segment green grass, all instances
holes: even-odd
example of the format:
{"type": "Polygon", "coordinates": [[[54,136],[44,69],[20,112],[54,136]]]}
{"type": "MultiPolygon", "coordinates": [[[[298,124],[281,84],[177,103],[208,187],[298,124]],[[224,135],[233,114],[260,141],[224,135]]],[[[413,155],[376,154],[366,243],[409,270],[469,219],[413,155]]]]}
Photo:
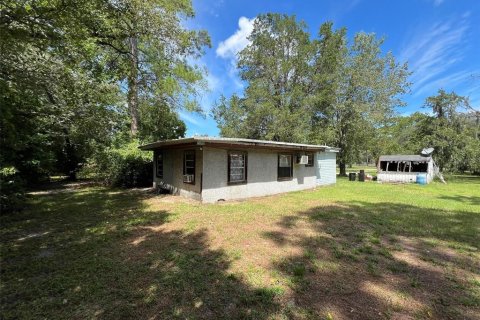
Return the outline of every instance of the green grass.
{"type": "Polygon", "coordinates": [[[335,186],[239,202],[205,205],[172,197],[157,196],[142,190],[115,190],[94,186],[64,187],[59,190],[29,194],[27,208],[21,212],[1,217],[1,319],[53,318],[57,319],[86,318],[114,319],[125,318],[189,319],[234,318],[248,319],[397,318],[458,318],[475,319],[480,312],[480,181],[478,177],[448,177],[448,185],[436,183],[425,186],[350,182],[341,178],[335,186]]]}

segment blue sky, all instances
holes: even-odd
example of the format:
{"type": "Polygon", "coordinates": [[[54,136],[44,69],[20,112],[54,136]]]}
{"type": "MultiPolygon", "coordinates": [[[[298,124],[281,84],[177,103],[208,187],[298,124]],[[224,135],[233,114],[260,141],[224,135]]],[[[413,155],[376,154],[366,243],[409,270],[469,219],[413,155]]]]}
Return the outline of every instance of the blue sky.
{"type": "Polygon", "coordinates": [[[188,27],[208,30],[212,41],[212,46],[198,62],[207,70],[209,90],[201,94],[200,102],[205,112],[205,116],[184,111],[179,111],[180,118],[187,124],[187,136],[198,134],[218,136],[219,131],[215,122],[209,114],[214,103],[222,93],[228,97],[233,93],[242,93],[244,84],[240,80],[235,66],[236,60],[236,53],[248,44],[247,36],[252,29],[253,20],[257,14],[271,12],[293,14],[308,24],[310,35],[316,35],[319,27],[324,21],[333,21],[335,27],[347,26],[349,39],[358,31],[372,32],[387,39],[382,47],[385,52],[392,51],[399,62],[407,61],[411,72],[411,93],[403,96],[407,106],[398,110],[399,113],[408,114],[421,109],[425,98],[436,93],[440,87],[448,91],[454,90],[459,94],[469,96],[474,107],[480,107],[480,0],[406,0],[402,1],[372,0],[325,0],[321,1],[279,0],[232,1],[228,0],[192,0],[197,17],[187,22],[188,27]]]}

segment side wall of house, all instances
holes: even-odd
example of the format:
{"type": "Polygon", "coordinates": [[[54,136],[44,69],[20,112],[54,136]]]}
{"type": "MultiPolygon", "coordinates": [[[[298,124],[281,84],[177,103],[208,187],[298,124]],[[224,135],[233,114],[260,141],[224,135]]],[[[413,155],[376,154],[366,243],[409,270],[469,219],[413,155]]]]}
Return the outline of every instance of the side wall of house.
{"type": "Polygon", "coordinates": [[[203,202],[215,202],[222,199],[228,200],[262,196],[298,190],[313,188],[316,186],[316,180],[315,167],[306,167],[302,165],[293,164],[293,179],[284,181],[278,181],[277,174],[278,156],[279,152],[267,150],[248,150],[247,184],[228,185],[228,150],[206,147],[204,149],[203,185],[202,196],[203,202]]]}
{"type": "Polygon", "coordinates": [[[197,146],[196,148],[174,149],[156,150],[154,153],[154,187],[161,187],[169,190],[174,194],[192,198],[197,200],[201,200],[201,184],[203,169],[203,152],[197,146]],[[188,150],[195,150],[195,184],[183,183],[183,171],[184,151],[188,150]],[[156,159],[159,152],[163,152],[163,178],[159,178],[156,173],[157,167],[156,159]]]}
{"type": "Polygon", "coordinates": [[[315,156],[316,158],[315,164],[316,168],[316,176],[317,182],[316,180],[317,185],[327,185],[336,183],[336,152],[317,152],[315,156]]]}

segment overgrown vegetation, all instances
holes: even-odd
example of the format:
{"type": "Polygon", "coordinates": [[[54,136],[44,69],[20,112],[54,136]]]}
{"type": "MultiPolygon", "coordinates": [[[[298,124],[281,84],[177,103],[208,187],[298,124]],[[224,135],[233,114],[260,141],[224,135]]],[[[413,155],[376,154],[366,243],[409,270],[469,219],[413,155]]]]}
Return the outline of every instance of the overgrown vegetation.
{"type": "Polygon", "coordinates": [[[148,187],[152,185],[152,177],[153,173],[152,156],[150,152],[145,152],[138,149],[139,145],[138,141],[133,141],[127,144],[121,143],[119,147],[110,147],[106,149],[97,151],[92,156],[87,164],[82,171],[82,174],[88,178],[92,178],[108,186],[127,187],[125,188],[136,187],[148,187]]]}
{"type": "Polygon", "coordinates": [[[66,184],[28,194],[27,209],[17,214],[0,217],[2,228],[0,236],[2,275],[1,318],[53,318],[57,319],[88,318],[116,319],[120,318],[273,319],[387,319],[404,318],[427,319],[477,319],[480,312],[480,233],[480,181],[478,177],[449,177],[449,185],[434,183],[427,186],[349,182],[342,179],[334,186],[239,202],[205,205],[170,196],[162,197],[140,191],[66,184]]]}
{"type": "MultiPolygon", "coordinates": [[[[2,184],[2,207],[4,198],[22,189],[16,181],[25,181],[27,186],[47,180],[52,174],[63,174],[74,180],[84,164],[103,158],[94,156],[109,150],[122,149],[118,141],[128,144],[133,140],[145,141],[183,137],[186,127],[175,111],[182,107],[192,111],[200,111],[197,101],[198,94],[205,87],[204,70],[196,65],[196,59],[202,55],[204,46],[210,45],[206,31],[186,29],[184,21],[194,15],[191,1],[185,0],[172,2],[159,0],[143,1],[132,0],[118,1],[82,1],[64,0],[28,1],[3,1],[0,5],[0,60],[0,102],[1,106],[0,141],[1,147],[0,170],[13,167],[15,177],[2,184]]],[[[117,159],[106,171],[121,170],[130,171],[142,166],[131,165],[128,169],[117,159]]],[[[117,179],[106,179],[116,183],[123,171],[115,173],[117,179]]],[[[101,162],[96,166],[104,166],[108,162],[101,162]]],[[[122,180],[117,184],[130,185],[122,180]]],[[[131,175],[143,175],[139,172],[131,175]]]]}

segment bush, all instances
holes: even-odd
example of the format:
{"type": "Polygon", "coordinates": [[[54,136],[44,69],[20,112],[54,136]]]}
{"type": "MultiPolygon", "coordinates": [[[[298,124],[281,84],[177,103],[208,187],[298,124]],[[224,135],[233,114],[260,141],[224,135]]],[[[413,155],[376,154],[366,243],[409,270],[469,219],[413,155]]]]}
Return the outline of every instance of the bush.
{"type": "Polygon", "coordinates": [[[151,152],[142,151],[138,149],[139,144],[138,141],[133,141],[116,148],[108,148],[98,152],[88,161],[86,166],[82,170],[82,175],[93,178],[102,183],[111,186],[124,187],[128,188],[135,187],[147,187],[152,185],[153,167],[151,152]]]}
{"type": "Polygon", "coordinates": [[[19,210],[24,202],[25,195],[24,182],[19,176],[16,168],[11,166],[9,167],[4,167],[0,169],[0,211],[3,213],[11,211],[19,210]]]}

